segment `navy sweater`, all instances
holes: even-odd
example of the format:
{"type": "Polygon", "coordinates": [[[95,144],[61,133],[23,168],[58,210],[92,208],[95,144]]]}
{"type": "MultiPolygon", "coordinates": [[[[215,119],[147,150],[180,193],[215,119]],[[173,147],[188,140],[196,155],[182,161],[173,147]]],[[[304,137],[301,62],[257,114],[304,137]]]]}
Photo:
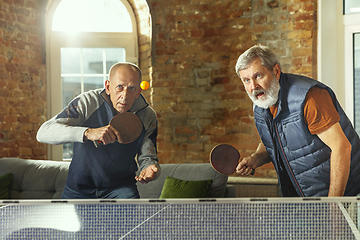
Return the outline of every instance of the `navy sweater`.
{"type": "Polygon", "coordinates": [[[157,126],[157,122],[155,113],[147,103],[142,95],[136,100],[130,111],[138,115],[143,123],[143,129],[142,133],[136,141],[126,144],[115,143],[101,146],[96,148],[92,141],[84,141],[84,133],[87,128],[96,128],[108,125],[111,119],[116,113],[110,103],[110,99],[103,89],[97,89],[82,94],[77,97],[60,113],[42,125],[37,134],[38,141],[50,144],[62,144],[70,142],[74,142],[74,152],[66,184],[69,188],[82,193],[92,193],[98,189],[114,188],[121,187],[122,184],[129,181],[135,182],[134,177],[138,167],[142,170],[152,164],[158,165],[158,161],[156,148],[157,126]]]}

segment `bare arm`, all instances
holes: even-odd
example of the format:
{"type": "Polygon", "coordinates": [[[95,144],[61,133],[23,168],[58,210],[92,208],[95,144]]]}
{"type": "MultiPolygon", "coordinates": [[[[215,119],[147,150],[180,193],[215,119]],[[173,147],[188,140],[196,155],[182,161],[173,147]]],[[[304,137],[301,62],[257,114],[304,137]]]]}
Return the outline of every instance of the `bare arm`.
{"type": "Polygon", "coordinates": [[[328,196],[343,196],[344,194],[348,179],[350,170],[351,150],[351,145],[344,133],[339,123],[336,123],[326,130],[318,134],[318,137],[331,149],[330,166],[330,184],[328,196]]]}
{"type": "Polygon", "coordinates": [[[241,175],[245,175],[245,176],[249,175],[252,171],[252,170],[265,164],[271,162],[271,159],[265,147],[261,141],[256,150],[251,156],[243,158],[239,163],[236,169],[236,174],[241,175]]]}

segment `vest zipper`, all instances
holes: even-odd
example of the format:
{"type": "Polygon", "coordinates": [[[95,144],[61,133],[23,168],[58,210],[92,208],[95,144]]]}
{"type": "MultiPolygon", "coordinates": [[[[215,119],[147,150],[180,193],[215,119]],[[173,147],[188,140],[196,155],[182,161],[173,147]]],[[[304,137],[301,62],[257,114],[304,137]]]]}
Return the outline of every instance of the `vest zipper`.
{"type": "Polygon", "coordinates": [[[304,196],[304,195],[296,180],[296,179],[292,171],[291,170],[288,160],[285,153],[282,145],[281,142],[276,125],[273,125],[274,129],[275,129],[276,135],[281,151],[284,158],[284,164],[286,164],[289,170],[289,171],[287,171],[290,179],[290,176],[293,178],[293,182],[295,182],[296,186],[299,190],[303,198],[304,196]],[[291,175],[289,175],[289,172],[290,172],[291,175]]]}

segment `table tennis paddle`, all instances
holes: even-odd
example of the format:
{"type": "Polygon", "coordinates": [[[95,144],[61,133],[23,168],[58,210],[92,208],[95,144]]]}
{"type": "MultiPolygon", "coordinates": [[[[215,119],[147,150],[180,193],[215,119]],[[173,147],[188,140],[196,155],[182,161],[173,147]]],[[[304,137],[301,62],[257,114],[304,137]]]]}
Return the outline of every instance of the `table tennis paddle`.
{"type": "MultiPolygon", "coordinates": [[[[121,139],[117,139],[118,142],[124,144],[130,143],[136,140],[140,135],[142,131],[143,126],[142,122],[139,117],[135,114],[130,112],[123,112],[125,113],[120,113],[116,115],[111,119],[109,124],[115,129],[119,132],[121,139]]],[[[103,144],[101,141],[94,141],[95,146],[97,147],[103,144]]]]}
{"type": "MultiPolygon", "coordinates": [[[[219,144],[213,148],[210,154],[210,162],[213,168],[220,173],[227,175],[230,175],[234,173],[239,162],[240,158],[240,154],[237,149],[230,145],[226,144],[219,144]]],[[[251,173],[252,176],[255,172],[255,170],[254,169],[251,173]]]]}

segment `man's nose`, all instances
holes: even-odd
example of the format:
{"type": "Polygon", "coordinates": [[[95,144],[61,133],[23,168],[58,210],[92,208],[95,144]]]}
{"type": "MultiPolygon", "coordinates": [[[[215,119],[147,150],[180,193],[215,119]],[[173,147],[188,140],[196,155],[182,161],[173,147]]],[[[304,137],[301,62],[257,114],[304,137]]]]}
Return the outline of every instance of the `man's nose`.
{"type": "Polygon", "coordinates": [[[250,80],[250,87],[251,91],[258,89],[258,85],[256,81],[254,80],[250,80]]]}
{"type": "Polygon", "coordinates": [[[128,96],[129,94],[129,89],[126,87],[125,87],[122,92],[122,96],[125,100],[128,96]]]}

